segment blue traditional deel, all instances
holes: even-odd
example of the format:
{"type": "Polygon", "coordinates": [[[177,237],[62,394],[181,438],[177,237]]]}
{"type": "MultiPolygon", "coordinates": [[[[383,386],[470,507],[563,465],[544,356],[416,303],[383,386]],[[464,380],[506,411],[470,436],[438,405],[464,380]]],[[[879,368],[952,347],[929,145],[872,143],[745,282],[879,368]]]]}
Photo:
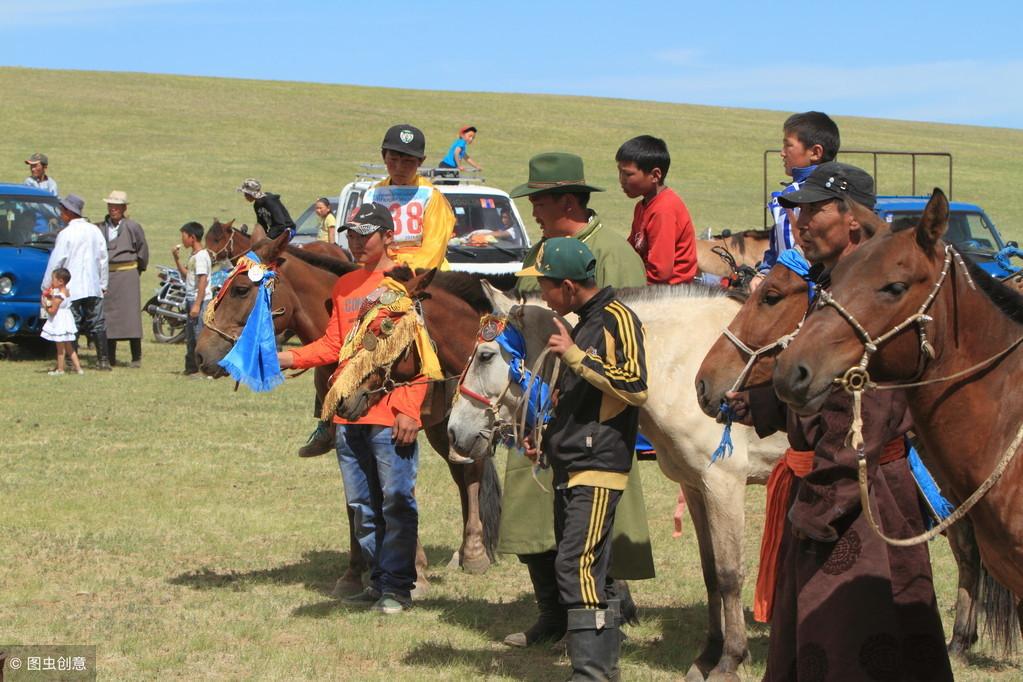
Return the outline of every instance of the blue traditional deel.
{"type": "MultiPolygon", "coordinates": [[[[525,366],[526,354],[526,345],[525,340],[521,333],[510,324],[506,324],[500,334],[495,337],[494,341],[512,357],[509,366],[509,379],[516,384],[525,392],[528,388],[530,392],[527,400],[526,423],[527,428],[532,429],[537,422],[537,415],[545,413],[549,409],[550,390],[549,385],[541,380],[534,381],[531,389],[529,385],[533,375],[525,366]]],[[[546,422],[546,414],[543,421],[546,422]]]]}
{"type": "Polygon", "coordinates": [[[258,392],[270,391],[284,381],[277,355],[276,339],[271,308],[272,285],[277,273],[264,267],[256,254],[250,250],[243,258],[252,262],[246,270],[239,269],[235,276],[247,271],[251,281],[259,283],[256,299],[242,332],[229,353],[218,363],[237,381],[243,383],[252,390],[258,392]]]}

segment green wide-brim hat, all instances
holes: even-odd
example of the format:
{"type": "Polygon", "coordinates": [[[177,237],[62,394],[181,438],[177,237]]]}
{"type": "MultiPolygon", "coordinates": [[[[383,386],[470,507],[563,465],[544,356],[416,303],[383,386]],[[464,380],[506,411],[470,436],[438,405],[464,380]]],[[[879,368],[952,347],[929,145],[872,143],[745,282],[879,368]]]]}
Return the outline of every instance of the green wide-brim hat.
{"type": "Polygon", "coordinates": [[[559,152],[551,152],[536,155],[529,160],[529,179],[527,183],[518,186],[510,192],[510,197],[517,198],[545,192],[601,192],[605,189],[586,183],[582,159],[574,154],[559,152]]]}

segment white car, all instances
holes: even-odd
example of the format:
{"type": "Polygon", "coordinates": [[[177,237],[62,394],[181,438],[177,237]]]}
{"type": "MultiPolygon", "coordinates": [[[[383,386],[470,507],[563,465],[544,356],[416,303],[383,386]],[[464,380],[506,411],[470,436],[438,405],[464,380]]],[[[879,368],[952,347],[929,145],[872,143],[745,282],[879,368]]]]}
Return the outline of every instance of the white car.
{"type": "MultiPolygon", "coordinates": [[[[514,203],[505,191],[486,186],[478,175],[463,172],[462,177],[449,179],[434,175],[434,169],[420,169],[422,175],[433,178],[437,189],[445,195],[455,215],[456,223],[447,251],[447,260],[453,270],[489,275],[503,275],[510,278],[522,267],[522,260],[531,245],[520,215],[514,203]],[[438,184],[446,181],[453,184],[438,184]]],[[[342,189],[337,200],[337,221],[339,225],[361,204],[368,189],[387,176],[383,166],[364,164],[362,172],[342,189]]],[[[338,240],[340,245],[347,249],[347,235],[341,231],[338,240]]],[[[514,279],[507,279],[504,283],[510,287],[514,279]]]]}

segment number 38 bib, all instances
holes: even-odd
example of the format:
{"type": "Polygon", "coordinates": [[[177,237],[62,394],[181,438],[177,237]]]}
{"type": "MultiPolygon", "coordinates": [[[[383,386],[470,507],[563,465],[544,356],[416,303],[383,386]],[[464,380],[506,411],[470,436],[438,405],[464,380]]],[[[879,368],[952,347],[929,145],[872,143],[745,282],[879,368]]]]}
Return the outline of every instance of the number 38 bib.
{"type": "Polygon", "coordinates": [[[432,195],[433,189],[429,187],[411,186],[378,186],[368,190],[363,200],[364,204],[372,202],[383,204],[390,211],[394,224],[394,240],[397,245],[410,246],[421,244],[426,207],[432,195]]]}

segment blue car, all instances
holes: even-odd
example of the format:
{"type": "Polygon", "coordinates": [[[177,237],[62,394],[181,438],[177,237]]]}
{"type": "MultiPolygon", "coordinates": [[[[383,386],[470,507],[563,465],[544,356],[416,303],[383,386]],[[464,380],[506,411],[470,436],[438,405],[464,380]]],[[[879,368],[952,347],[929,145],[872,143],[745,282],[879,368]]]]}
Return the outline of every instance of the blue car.
{"type": "Polygon", "coordinates": [[[44,322],[40,317],[40,299],[42,278],[58,231],[62,226],[58,198],[44,191],[22,185],[0,183],[0,340],[14,340],[18,338],[38,336],[44,322]]]}
{"type": "MultiPolygon", "coordinates": [[[[1005,242],[994,224],[980,206],[964,202],[952,201],[950,205],[949,225],[944,240],[954,244],[962,253],[970,255],[986,272],[999,279],[1007,277],[1020,270],[1019,266],[1011,264],[1007,256],[1018,245],[1013,242],[1005,242]]],[[[892,196],[878,196],[875,210],[883,219],[895,225],[902,219],[915,224],[921,216],[930,197],[892,196]]]]}

